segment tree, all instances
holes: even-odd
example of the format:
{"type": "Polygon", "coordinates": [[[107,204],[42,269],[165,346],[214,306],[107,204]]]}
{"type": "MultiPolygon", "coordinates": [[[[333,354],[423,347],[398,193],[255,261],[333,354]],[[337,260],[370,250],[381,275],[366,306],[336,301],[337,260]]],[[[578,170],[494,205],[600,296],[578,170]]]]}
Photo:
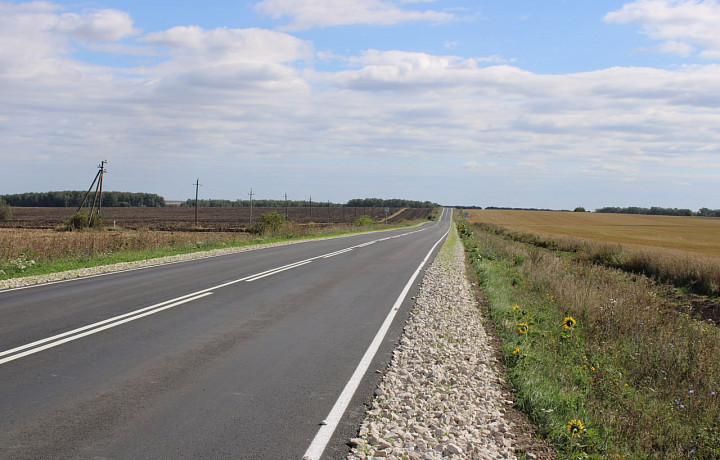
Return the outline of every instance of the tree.
{"type": "Polygon", "coordinates": [[[586,209],[583,207],[576,207],[574,210],[574,212],[586,212],[586,209]]]}
{"type": "Polygon", "coordinates": [[[12,214],[9,206],[1,199],[0,200],[0,220],[6,220],[10,218],[12,214]]]}

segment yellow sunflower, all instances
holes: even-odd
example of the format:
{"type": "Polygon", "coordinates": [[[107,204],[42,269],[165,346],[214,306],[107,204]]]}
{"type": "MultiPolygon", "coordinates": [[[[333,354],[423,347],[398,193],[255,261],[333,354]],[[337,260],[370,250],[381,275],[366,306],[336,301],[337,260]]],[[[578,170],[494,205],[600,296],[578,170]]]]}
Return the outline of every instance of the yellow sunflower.
{"type": "Polygon", "coordinates": [[[529,326],[525,323],[521,323],[517,325],[517,329],[520,334],[525,334],[528,332],[529,328],[529,326]]]}
{"type": "Polygon", "coordinates": [[[567,316],[569,317],[565,317],[564,322],[564,327],[567,329],[572,329],[576,325],[576,321],[573,317],[567,316]]]}
{"type": "Polygon", "coordinates": [[[569,432],[572,437],[577,437],[581,436],[585,428],[581,420],[577,419],[573,419],[568,423],[567,427],[569,432]]]}

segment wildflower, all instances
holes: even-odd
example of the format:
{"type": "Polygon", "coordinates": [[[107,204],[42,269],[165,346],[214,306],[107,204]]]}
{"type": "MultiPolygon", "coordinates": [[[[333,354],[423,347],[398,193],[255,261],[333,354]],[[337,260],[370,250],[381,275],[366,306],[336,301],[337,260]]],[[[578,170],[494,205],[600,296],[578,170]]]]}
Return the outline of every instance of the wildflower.
{"type": "Polygon", "coordinates": [[[513,350],[513,354],[518,354],[520,351],[519,347],[517,347],[513,350]]]}
{"type": "Polygon", "coordinates": [[[576,324],[576,320],[572,317],[568,317],[570,316],[564,318],[564,327],[567,329],[573,329],[576,324]]]}
{"type": "Polygon", "coordinates": [[[516,304],[513,308],[513,311],[516,311],[520,309],[519,305],[516,304]]]}
{"type": "Polygon", "coordinates": [[[581,436],[585,428],[581,420],[577,419],[573,419],[568,423],[567,427],[569,432],[572,437],[577,437],[581,436]]]}
{"type": "Polygon", "coordinates": [[[528,332],[529,328],[529,326],[525,323],[520,323],[519,325],[518,323],[517,329],[520,334],[525,334],[528,332]]]}

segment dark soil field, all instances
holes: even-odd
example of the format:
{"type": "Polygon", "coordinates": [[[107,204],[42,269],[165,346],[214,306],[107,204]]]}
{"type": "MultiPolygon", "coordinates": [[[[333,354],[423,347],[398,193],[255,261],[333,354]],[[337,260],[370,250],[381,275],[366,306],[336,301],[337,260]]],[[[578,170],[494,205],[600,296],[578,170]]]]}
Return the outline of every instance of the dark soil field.
{"type": "MultiPolygon", "coordinates": [[[[101,214],[106,227],[119,227],[129,229],[169,230],[174,231],[189,230],[194,227],[195,209],[186,207],[142,208],[120,207],[118,208],[103,208],[101,214]]],[[[334,224],[351,223],[366,214],[378,222],[384,223],[385,217],[384,208],[336,207],[291,207],[287,209],[287,219],[303,225],[315,224],[319,226],[334,224]]],[[[62,226],[64,221],[74,215],[75,208],[55,208],[11,207],[12,217],[6,221],[0,221],[0,228],[19,228],[52,229],[62,226]]],[[[198,229],[210,231],[242,231],[250,225],[250,208],[198,208],[198,229]]],[[[388,223],[393,224],[411,220],[428,219],[433,209],[425,208],[390,208],[388,223]]],[[[264,208],[254,207],[253,212],[253,221],[257,220],[265,213],[273,211],[285,215],[286,208],[264,208]]]]}

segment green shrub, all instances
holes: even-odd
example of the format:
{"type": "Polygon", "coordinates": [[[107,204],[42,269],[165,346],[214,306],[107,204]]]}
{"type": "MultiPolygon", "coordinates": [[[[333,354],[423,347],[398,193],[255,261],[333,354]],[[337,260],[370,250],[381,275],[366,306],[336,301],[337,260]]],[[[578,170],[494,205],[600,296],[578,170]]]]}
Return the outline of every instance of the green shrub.
{"type": "Polygon", "coordinates": [[[79,230],[90,228],[94,228],[99,229],[103,228],[103,219],[99,214],[93,213],[91,217],[85,212],[79,212],[64,222],[64,229],[68,231],[79,230]]]}
{"type": "Polygon", "coordinates": [[[376,223],[370,216],[364,215],[354,221],[353,226],[360,227],[367,227],[375,225],[376,223]]]}
{"type": "Polygon", "coordinates": [[[251,233],[267,237],[289,237],[296,236],[299,232],[296,224],[287,221],[284,215],[274,211],[270,212],[264,213],[259,220],[254,223],[248,230],[251,233]]]}

